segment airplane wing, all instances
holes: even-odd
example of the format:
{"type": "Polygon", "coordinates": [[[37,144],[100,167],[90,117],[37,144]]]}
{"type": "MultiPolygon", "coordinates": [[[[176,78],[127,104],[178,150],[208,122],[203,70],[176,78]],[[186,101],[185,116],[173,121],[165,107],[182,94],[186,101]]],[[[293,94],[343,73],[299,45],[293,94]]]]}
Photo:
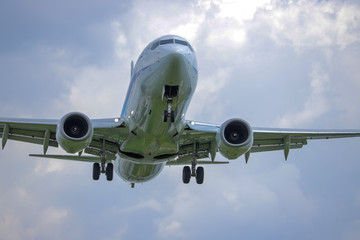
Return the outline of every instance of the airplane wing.
{"type": "Polygon", "coordinates": [[[120,143],[126,138],[128,132],[124,125],[124,121],[118,118],[100,119],[91,120],[94,131],[93,138],[89,146],[83,150],[84,152],[91,155],[95,155],[97,157],[72,155],[67,156],[55,155],[45,155],[49,146],[54,147],[58,147],[58,143],[56,139],[56,128],[60,120],[46,119],[33,119],[11,118],[0,118],[0,130],[2,141],[2,148],[4,148],[8,140],[12,140],[30,143],[34,144],[43,145],[43,151],[44,155],[32,154],[30,156],[71,160],[90,162],[99,162],[101,161],[100,157],[105,150],[106,161],[114,160],[120,143]]]}
{"type": "MultiPolygon", "coordinates": [[[[283,150],[285,155],[285,159],[287,159],[290,150],[301,148],[308,143],[308,140],[340,138],[356,137],[360,137],[360,130],[311,130],[297,129],[275,128],[269,128],[253,127],[253,144],[250,150],[245,155],[246,162],[247,162],[251,153],[273,151],[283,150]]],[[[212,162],[217,163],[215,160],[215,155],[217,151],[216,140],[216,134],[220,129],[220,125],[210,124],[191,121],[186,121],[186,127],[182,136],[179,159],[171,164],[187,164],[191,163],[194,154],[197,159],[208,158],[210,157],[212,162]]]]}
{"type": "MultiPolygon", "coordinates": [[[[115,159],[120,145],[126,138],[128,134],[128,130],[124,125],[124,121],[118,118],[100,119],[91,120],[94,130],[93,138],[90,144],[83,152],[93,156],[67,155],[46,155],[49,146],[54,147],[58,147],[58,143],[56,139],[56,130],[59,120],[35,119],[7,118],[0,118],[0,131],[2,139],[2,148],[4,148],[8,140],[12,140],[42,145],[44,154],[30,154],[30,156],[37,157],[88,162],[100,162],[102,154],[105,150],[105,157],[107,162],[115,159]]],[[[290,150],[301,148],[306,145],[308,140],[355,137],[360,137],[360,130],[311,130],[253,127],[253,144],[250,150],[245,155],[246,163],[251,153],[284,150],[286,160],[290,150]]],[[[168,162],[167,165],[183,165],[190,164],[195,157],[198,164],[225,164],[229,162],[225,161],[215,161],[215,157],[218,150],[216,139],[216,135],[220,128],[220,125],[210,124],[190,121],[186,121],[184,131],[180,137],[180,146],[177,160],[168,162]],[[200,159],[210,158],[209,162],[200,159]]]]}

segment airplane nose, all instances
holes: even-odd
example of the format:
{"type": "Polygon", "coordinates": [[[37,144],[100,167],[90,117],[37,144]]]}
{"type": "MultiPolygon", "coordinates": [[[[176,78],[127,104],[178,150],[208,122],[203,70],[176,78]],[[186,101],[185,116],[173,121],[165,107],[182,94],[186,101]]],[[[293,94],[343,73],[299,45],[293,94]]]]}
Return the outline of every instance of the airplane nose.
{"type": "Polygon", "coordinates": [[[184,74],[186,74],[187,67],[188,63],[186,57],[181,53],[177,52],[174,52],[170,53],[164,57],[164,73],[166,80],[166,84],[172,86],[179,85],[184,78],[184,74]]]}
{"type": "Polygon", "coordinates": [[[171,68],[175,68],[179,67],[186,62],[186,58],[183,53],[177,52],[172,52],[167,55],[166,56],[167,61],[169,62],[169,67],[171,68]]]}

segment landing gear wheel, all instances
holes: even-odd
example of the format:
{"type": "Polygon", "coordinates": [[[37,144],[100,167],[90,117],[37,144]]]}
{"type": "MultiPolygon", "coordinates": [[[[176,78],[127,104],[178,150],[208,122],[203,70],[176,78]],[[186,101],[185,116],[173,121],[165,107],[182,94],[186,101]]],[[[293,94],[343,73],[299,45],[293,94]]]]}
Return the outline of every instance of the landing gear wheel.
{"type": "Polygon", "coordinates": [[[113,179],[113,163],[108,163],[106,169],[106,175],[107,181],[112,181],[113,179]]]}
{"type": "Polygon", "coordinates": [[[202,167],[198,167],[196,171],[196,180],[197,184],[203,184],[204,178],[204,168],[202,167]]]}
{"type": "Polygon", "coordinates": [[[164,122],[167,122],[168,115],[168,111],[166,110],[164,110],[164,114],[163,119],[164,122]]]}
{"type": "Polygon", "coordinates": [[[172,124],[173,123],[175,119],[175,115],[174,111],[171,111],[170,117],[171,119],[172,124]]]}
{"type": "Polygon", "coordinates": [[[184,184],[188,184],[190,182],[191,174],[191,170],[189,166],[185,166],[183,169],[183,173],[182,176],[183,182],[184,184]]]}
{"type": "Polygon", "coordinates": [[[93,180],[99,180],[100,174],[100,164],[98,163],[94,163],[93,166],[93,180]]]}

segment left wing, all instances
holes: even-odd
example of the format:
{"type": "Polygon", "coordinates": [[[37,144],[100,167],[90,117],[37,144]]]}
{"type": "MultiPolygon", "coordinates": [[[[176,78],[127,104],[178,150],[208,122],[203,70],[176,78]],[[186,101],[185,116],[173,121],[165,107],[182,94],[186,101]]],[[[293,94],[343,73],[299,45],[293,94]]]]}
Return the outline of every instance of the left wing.
{"type": "MultiPolygon", "coordinates": [[[[250,150],[244,155],[247,163],[251,153],[273,151],[283,150],[285,155],[285,159],[287,159],[290,150],[301,148],[305,145],[307,145],[308,140],[323,139],[341,138],[356,137],[360,137],[360,130],[312,130],[296,129],[274,128],[267,128],[253,127],[253,144],[250,150]]],[[[215,164],[215,155],[218,150],[216,143],[216,136],[220,129],[221,125],[202,123],[191,121],[186,121],[186,127],[181,137],[180,155],[178,162],[183,162],[184,165],[192,162],[192,155],[199,159],[210,157],[215,164]]]]}
{"type": "MultiPolygon", "coordinates": [[[[51,155],[45,155],[49,146],[54,147],[58,147],[58,143],[56,139],[56,132],[57,126],[60,120],[48,119],[34,119],[12,118],[0,118],[0,131],[2,140],[2,148],[4,148],[8,140],[12,140],[30,143],[34,144],[43,145],[43,151],[44,155],[29,155],[32,156],[45,157],[49,158],[51,157],[61,159],[65,159],[65,157],[61,158],[61,156],[51,155]]],[[[109,161],[114,160],[120,144],[127,137],[127,130],[124,125],[124,120],[117,118],[111,118],[107,119],[99,119],[91,120],[94,132],[92,140],[89,146],[83,150],[88,154],[97,156],[98,157],[78,156],[66,156],[66,160],[74,160],[90,162],[101,162],[100,157],[105,151],[106,160],[109,161]]]]}

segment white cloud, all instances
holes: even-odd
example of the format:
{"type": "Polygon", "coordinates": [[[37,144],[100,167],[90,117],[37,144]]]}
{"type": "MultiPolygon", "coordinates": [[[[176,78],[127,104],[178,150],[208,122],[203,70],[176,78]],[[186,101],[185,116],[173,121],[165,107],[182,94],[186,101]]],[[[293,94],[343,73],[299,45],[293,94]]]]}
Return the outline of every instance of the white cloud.
{"type": "Polygon", "coordinates": [[[141,200],[136,204],[135,205],[120,209],[120,212],[132,212],[139,211],[147,209],[150,209],[158,212],[163,210],[163,208],[160,202],[155,199],[151,198],[153,199],[145,200],[141,200]]]}
{"type": "Polygon", "coordinates": [[[222,0],[218,1],[214,1],[219,5],[220,11],[219,15],[223,18],[233,18],[237,20],[238,22],[242,22],[246,20],[252,20],[253,17],[258,8],[266,7],[271,1],[269,0],[263,0],[245,1],[225,0],[222,0]]]}
{"type": "Polygon", "coordinates": [[[267,25],[270,30],[270,36],[278,45],[291,45],[297,51],[302,51],[306,49],[313,49],[317,47],[329,47],[336,46],[341,49],[345,48],[349,45],[360,40],[359,32],[360,28],[360,22],[357,20],[360,16],[360,7],[357,5],[334,1],[292,1],[285,4],[281,1],[274,1],[271,7],[266,10],[265,9],[257,13],[256,18],[256,22],[263,27],[267,25]]]}
{"type": "Polygon", "coordinates": [[[42,175],[57,172],[61,172],[64,168],[64,164],[62,161],[50,160],[36,160],[34,158],[34,161],[36,161],[36,165],[34,169],[34,174],[38,175],[42,175]]]}
{"type": "Polygon", "coordinates": [[[181,230],[181,223],[177,221],[173,221],[169,222],[164,222],[159,225],[158,232],[159,236],[163,238],[167,238],[171,237],[171,238],[175,237],[180,237],[184,235],[184,234],[181,230]]]}
{"type": "Polygon", "coordinates": [[[56,104],[57,108],[62,110],[64,113],[72,111],[79,111],[84,113],[93,118],[100,117],[112,117],[119,116],[121,111],[121,103],[125,97],[127,85],[122,85],[121,82],[126,83],[130,80],[123,80],[123,76],[130,78],[129,75],[114,67],[106,67],[102,68],[95,66],[89,66],[79,70],[79,73],[73,76],[73,80],[69,83],[69,92],[62,97],[62,99],[57,100],[56,104]]]}
{"type": "Polygon", "coordinates": [[[299,111],[294,113],[290,113],[283,116],[276,122],[279,127],[297,127],[301,125],[305,125],[310,123],[321,116],[326,113],[329,107],[329,101],[326,96],[328,89],[329,78],[328,74],[323,71],[319,65],[314,65],[312,71],[310,75],[311,80],[310,85],[310,94],[307,100],[305,101],[303,109],[299,111]]]}

